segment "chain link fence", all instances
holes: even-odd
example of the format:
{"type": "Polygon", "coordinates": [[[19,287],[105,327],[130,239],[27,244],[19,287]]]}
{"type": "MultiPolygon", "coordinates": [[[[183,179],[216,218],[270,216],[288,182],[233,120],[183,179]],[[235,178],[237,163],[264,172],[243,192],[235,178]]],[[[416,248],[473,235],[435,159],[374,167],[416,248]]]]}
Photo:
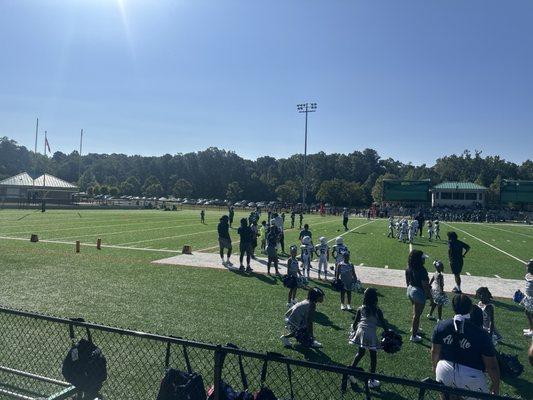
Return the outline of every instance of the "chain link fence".
{"type": "Polygon", "coordinates": [[[207,390],[212,387],[219,391],[223,381],[237,390],[242,390],[246,385],[251,393],[259,390],[263,384],[272,390],[279,399],[300,399],[313,400],[342,399],[433,400],[448,399],[451,395],[465,398],[501,400],[512,398],[449,388],[430,382],[422,382],[353,370],[340,366],[323,364],[287,358],[280,354],[251,352],[229,346],[222,346],[197,342],[176,338],[65,319],[8,308],[0,307],[0,399],[65,399],[73,396],[61,373],[62,363],[72,343],[69,334],[69,327],[73,326],[76,340],[86,337],[86,329],[90,330],[93,342],[101,348],[107,360],[108,377],[101,391],[102,397],[106,399],[129,400],[156,399],[160,384],[166,368],[167,347],[170,348],[169,367],[186,370],[185,348],[193,371],[201,375],[207,390]],[[368,378],[380,379],[382,385],[377,389],[369,389],[368,378]],[[261,374],[266,365],[265,381],[261,383],[261,374]],[[348,380],[348,375],[355,377],[348,380]]]}

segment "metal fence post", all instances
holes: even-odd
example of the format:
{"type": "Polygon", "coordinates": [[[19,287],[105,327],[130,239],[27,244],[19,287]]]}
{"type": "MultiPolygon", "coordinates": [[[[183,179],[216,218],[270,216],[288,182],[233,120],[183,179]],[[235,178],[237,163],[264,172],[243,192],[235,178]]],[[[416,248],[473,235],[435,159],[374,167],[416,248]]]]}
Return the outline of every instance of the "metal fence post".
{"type": "Polygon", "coordinates": [[[220,393],[222,385],[222,369],[224,358],[224,354],[222,350],[221,351],[221,346],[217,346],[217,348],[214,353],[214,400],[220,400],[220,393]]]}

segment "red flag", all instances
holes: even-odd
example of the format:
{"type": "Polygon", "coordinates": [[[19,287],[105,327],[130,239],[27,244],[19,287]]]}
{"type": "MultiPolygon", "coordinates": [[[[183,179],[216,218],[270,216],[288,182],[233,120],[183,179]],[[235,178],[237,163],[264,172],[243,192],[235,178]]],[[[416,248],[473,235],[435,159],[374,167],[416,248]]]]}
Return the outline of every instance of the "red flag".
{"type": "Polygon", "coordinates": [[[51,152],[50,148],[49,143],[46,136],[45,137],[45,145],[48,150],[48,152],[52,153],[51,152]]]}

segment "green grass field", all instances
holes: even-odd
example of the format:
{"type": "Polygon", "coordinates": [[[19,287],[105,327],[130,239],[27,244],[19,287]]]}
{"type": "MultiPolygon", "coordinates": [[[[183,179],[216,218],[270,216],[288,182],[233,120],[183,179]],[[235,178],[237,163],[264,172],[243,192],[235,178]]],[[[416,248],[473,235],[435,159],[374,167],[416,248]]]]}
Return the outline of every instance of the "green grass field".
{"type": "MultiPolygon", "coordinates": [[[[348,327],[354,315],[339,311],[338,295],[320,282],[326,292],[326,301],[319,306],[316,336],[325,345],[322,352],[303,353],[283,349],[278,338],[283,329],[286,291],[279,279],[253,274],[249,276],[221,270],[151,264],[151,261],[172,255],[169,251],[178,251],[185,244],[193,245],[193,250],[217,251],[216,225],[221,212],[207,211],[207,226],[199,223],[199,211],[70,211],[50,210],[45,213],[17,210],[1,210],[0,215],[0,237],[22,238],[27,240],[0,239],[0,264],[2,271],[0,302],[5,305],[68,317],[83,315],[88,321],[180,336],[213,343],[232,342],[250,350],[283,352],[293,357],[306,357],[315,361],[348,364],[353,357],[355,349],[347,344],[348,327]],[[29,235],[38,234],[40,239],[58,243],[29,243],[29,235]],[[95,247],[96,238],[101,238],[104,245],[116,245],[97,251],[95,247]],[[74,240],[87,244],[78,255],[74,251],[74,240]]],[[[473,248],[465,261],[465,271],[477,275],[524,279],[524,267],[513,256],[522,260],[532,258],[533,226],[469,224],[450,224],[467,233],[457,232],[473,248]]],[[[387,220],[350,219],[350,229],[359,227],[344,236],[357,264],[404,269],[409,246],[387,238],[387,220]]],[[[521,331],[528,324],[521,308],[510,301],[497,299],[496,304],[496,324],[505,338],[499,349],[505,352],[518,354],[526,368],[522,377],[505,383],[503,393],[533,398],[533,373],[526,360],[526,350],[530,342],[523,337],[521,331]]],[[[421,324],[426,334],[423,344],[405,343],[401,352],[395,355],[379,354],[378,371],[420,379],[431,375],[428,339],[435,323],[424,319],[421,324]]],[[[386,317],[408,340],[410,306],[403,289],[380,287],[380,305],[386,317]]],[[[339,217],[306,216],[304,222],[309,223],[315,237],[324,236],[331,240],[342,232],[339,217]]],[[[430,242],[423,238],[416,245],[434,258],[446,259],[447,250],[445,241],[430,242]]],[[[286,246],[296,242],[298,229],[286,231],[286,246]]],[[[354,295],[354,305],[360,305],[362,295],[354,295]]],[[[443,224],[441,231],[443,238],[449,227],[443,224]]],[[[361,367],[368,368],[369,361],[365,357],[361,367]]],[[[447,306],[445,316],[451,316],[451,309],[447,306]]],[[[304,298],[300,290],[297,298],[304,298]]]]}

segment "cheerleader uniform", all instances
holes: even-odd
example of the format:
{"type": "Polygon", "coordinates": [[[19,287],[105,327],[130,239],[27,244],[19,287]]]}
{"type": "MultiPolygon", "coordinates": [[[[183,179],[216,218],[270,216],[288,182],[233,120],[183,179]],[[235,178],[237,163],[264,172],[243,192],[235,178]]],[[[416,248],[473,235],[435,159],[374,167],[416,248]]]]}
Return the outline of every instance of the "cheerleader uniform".
{"type": "Polygon", "coordinates": [[[435,272],[433,276],[431,287],[431,293],[434,303],[440,306],[448,304],[449,300],[446,294],[443,290],[444,284],[443,275],[439,272],[435,272]]]}
{"type": "Polygon", "coordinates": [[[374,314],[367,307],[363,305],[357,311],[356,321],[359,320],[355,328],[352,325],[352,330],[350,334],[349,341],[350,344],[358,345],[360,347],[371,350],[378,350],[379,344],[377,333],[377,329],[378,325],[384,325],[384,320],[382,311],[378,308],[374,314]]]}
{"type": "Polygon", "coordinates": [[[526,282],[525,287],[525,295],[520,304],[524,307],[525,311],[529,313],[533,313],[533,274],[528,273],[525,277],[526,282]]]}

